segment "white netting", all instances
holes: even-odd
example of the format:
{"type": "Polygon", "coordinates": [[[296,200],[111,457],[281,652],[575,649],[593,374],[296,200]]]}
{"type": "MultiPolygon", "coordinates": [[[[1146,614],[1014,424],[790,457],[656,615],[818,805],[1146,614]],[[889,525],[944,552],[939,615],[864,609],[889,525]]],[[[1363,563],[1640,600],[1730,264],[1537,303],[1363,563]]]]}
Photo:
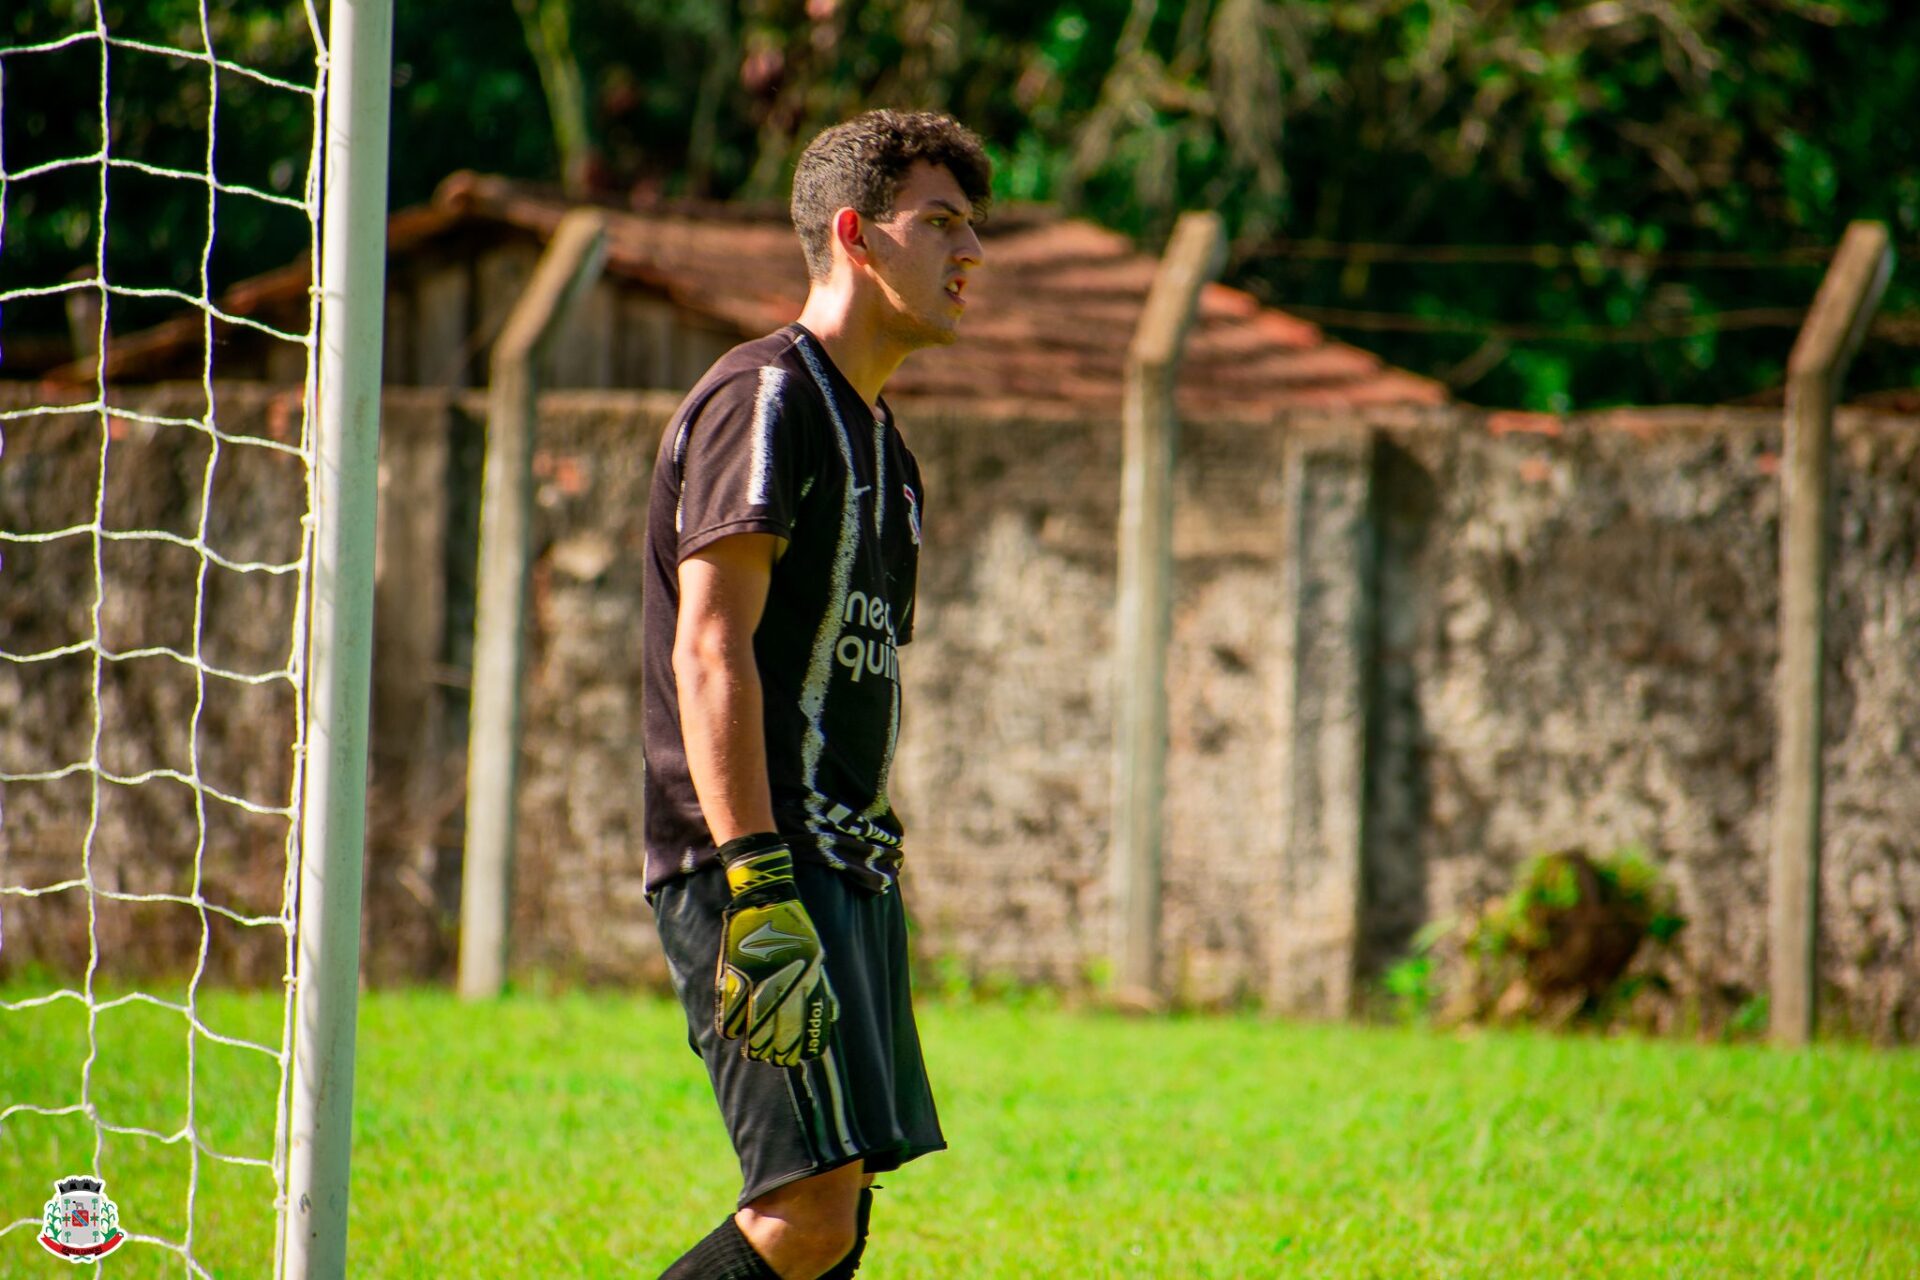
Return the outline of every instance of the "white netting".
{"type": "MultiPolygon", "coordinates": [[[[11,1258],[29,1250],[55,1179],[80,1172],[104,1176],[128,1239],[116,1267],[267,1276],[285,1197],[298,818],[304,745],[304,635],[313,513],[311,438],[318,294],[304,291],[305,329],[232,312],[216,302],[216,217],[222,201],[249,201],[305,216],[309,251],[317,261],[324,40],[313,5],[276,12],[306,42],[307,83],[248,67],[223,48],[207,0],[199,0],[197,48],[117,33],[99,0],[73,30],[11,47],[0,23],[0,321],[17,304],[58,295],[93,302],[92,382],[0,383],[0,814],[0,1236],[11,1258]],[[139,201],[109,206],[117,174],[205,191],[197,289],[120,281],[109,269],[114,233],[144,216],[139,201]],[[132,59],[157,59],[140,73],[204,77],[205,161],[197,170],[117,151],[114,78],[132,59]],[[39,281],[8,258],[9,204],[24,206],[36,181],[95,171],[92,270],[39,281]],[[247,127],[217,111],[235,76],[261,101],[286,94],[307,120],[303,180],[290,195],[222,178],[216,142],[247,127]],[[132,386],[115,375],[115,302],[161,299],[199,316],[199,385],[132,386]],[[48,60],[98,52],[98,120],[74,120],[65,155],[39,130],[31,156],[10,170],[8,120],[31,108],[8,93],[48,60]],[[305,385],[274,391],[216,386],[216,356],[236,329],[304,349],[305,385]],[[278,1000],[226,994],[220,978],[275,982],[278,1000]]],[[[64,6],[42,2],[45,23],[64,6]]]]}

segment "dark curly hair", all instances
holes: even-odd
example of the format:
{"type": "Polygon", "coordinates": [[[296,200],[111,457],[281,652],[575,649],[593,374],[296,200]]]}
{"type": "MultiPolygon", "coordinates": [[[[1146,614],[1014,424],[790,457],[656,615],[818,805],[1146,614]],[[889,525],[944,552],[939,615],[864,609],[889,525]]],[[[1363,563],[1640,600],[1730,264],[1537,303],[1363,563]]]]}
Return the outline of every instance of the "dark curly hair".
{"type": "Polygon", "coordinates": [[[976,218],[984,217],[989,199],[991,163],[978,136],[950,117],[932,112],[907,113],[883,109],[870,111],[823,131],[809,144],[799,160],[793,182],[790,210],[812,280],[825,279],[831,267],[831,221],[835,211],[848,206],[868,218],[890,213],[902,179],[913,164],[922,161],[947,168],[974,207],[976,218]]]}

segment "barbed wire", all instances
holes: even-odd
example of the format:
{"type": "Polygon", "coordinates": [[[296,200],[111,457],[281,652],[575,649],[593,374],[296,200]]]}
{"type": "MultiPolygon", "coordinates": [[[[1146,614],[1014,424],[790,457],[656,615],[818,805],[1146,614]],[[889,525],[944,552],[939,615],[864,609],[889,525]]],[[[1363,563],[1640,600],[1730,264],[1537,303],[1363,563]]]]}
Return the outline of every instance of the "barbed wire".
{"type": "MultiPolygon", "coordinates": [[[[1724,270],[1799,270],[1825,267],[1832,259],[1835,245],[1798,246],[1766,251],[1641,250],[1585,245],[1530,244],[1414,244],[1313,239],[1276,239],[1234,245],[1234,262],[1242,266],[1265,257],[1349,263],[1460,266],[1506,265],[1555,270],[1566,268],[1724,270]]],[[[1920,260],[1920,243],[1896,246],[1896,261],[1920,260]]]]}
{"type": "MultiPolygon", "coordinates": [[[[1808,309],[1788,307],[1755,308],[1654,318],[1627,325],[1566,324],[1554,325],[1389,311],[1327,307],[1274,297],[1271,290],[1255,287],[1251,290],[1265,302],[1296,317],[1328,328],[1377,333],[1396,333],[1426,336],[1469,336],[1515,342],[1561,342],[1600,345],[1632,345],[1683,339],[1717,333],[1800,328],[1808,309]]],[[[1876,317],[1867,329],[1869,339],[1899,346],[1920,346],[1920,314],[1894,313],[1876,317]]]]}

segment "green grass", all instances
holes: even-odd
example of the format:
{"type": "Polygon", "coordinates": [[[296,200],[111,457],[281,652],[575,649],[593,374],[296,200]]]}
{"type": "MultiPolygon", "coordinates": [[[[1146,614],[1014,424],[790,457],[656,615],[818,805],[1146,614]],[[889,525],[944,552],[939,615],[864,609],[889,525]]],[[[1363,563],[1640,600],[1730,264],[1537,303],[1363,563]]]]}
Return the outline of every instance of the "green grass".
{"type": "MultiPolygon", "coordinates": [[[[1031,1008],[932,1004],[921,1014],[951,1149],[884,1178],[865,1280],[1044,1277],[1909,1277],[1920,1273],[1920,1054],[1827,1044],[1805,1052],[1502,1032],[1460,1037],[1418,1031],[1204,1018],[1141,1020],[1031,1008]]],[[[737,1190],[732,1158],[676,1006],[648,997],[577,995],[472,1006],[426,992],[371,995],[362,1000],[350,1270],[357,1277],[650,1277],[720,1218],[737,1190]]],[[[185,1036],[177,1014],[128,1007],[100,1015],[93,1093],[106,1119],[172,1132],[185,1116],[185,1036]]],[[[66,1005],[0,1015],[0,1105],[75,1101],[86,1045],[84,1010],[66,1005]]],[[[266,1277],[273,1230],[267,1177],[202,1161],[196,1248],[217,1276],[266,1277]]],[[[262,1155],[271,1144],[272,1062],[203,1042],[197,1055],[196,1106],[206,1141],[221,1150],[262,1155]]],[[[0,1223],[37,1215],[56,1177],[93,1167],[93,1133],[84,1120],[17,1115],[0,1130],[0,1223]]],[[[99,1165],[128,1230],[179,1237],[187,1169],[184,1147],[110,1135],[99,1165]]],[[[215,994],[203,1013],[217,1030],[277,1040],[277,1006],[260,998],[215,994]]],[[[24,1227],[0,1238],[0,1276],[67,1275],[24,1227]]],[[[105,1277],[181,1275],[176,1257],[135,1243],[102,1266],[105,1277]]]]}

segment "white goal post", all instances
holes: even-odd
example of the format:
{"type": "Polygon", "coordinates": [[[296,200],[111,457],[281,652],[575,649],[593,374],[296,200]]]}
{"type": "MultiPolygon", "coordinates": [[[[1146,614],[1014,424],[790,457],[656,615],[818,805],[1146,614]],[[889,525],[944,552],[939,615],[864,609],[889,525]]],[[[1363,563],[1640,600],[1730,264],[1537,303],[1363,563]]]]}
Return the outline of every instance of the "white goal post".
{"type": "Polygon", "coordinates": [[[374,588],[378,447],[383,341],[392,0],[333,0],[324,88],[325,150],[319,281],[318,409],[313,470],[316,527],[311,580],[312,624],[309,641],[308,736],[302,827],[287,1204],[282,1208],[282,1280],[338,1280],[345,1275],[354,1056],[358,985],[374,588]]]}

